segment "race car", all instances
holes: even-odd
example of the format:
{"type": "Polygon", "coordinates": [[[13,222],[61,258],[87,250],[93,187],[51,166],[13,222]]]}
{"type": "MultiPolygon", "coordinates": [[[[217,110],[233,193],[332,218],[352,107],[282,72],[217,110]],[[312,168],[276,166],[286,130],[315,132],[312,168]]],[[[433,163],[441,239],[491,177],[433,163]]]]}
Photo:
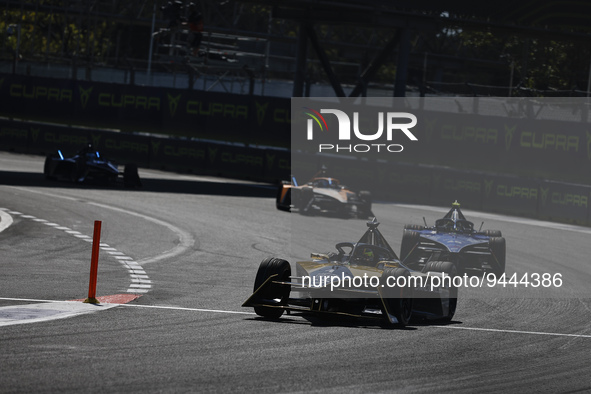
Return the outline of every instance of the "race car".
{"type": "Polygon", "coordinates": [[[326,175],[326,169],[324,168],[318,173],[307,183],[300,186],[293,175],[291,181],[282,181],[278,189],[276,199],[276,205],[277,209],[287,211],[296,210],[301,214],[324,213],[331,213],[346,217],[356,217],[366,219],[371,216],[371,210],[372,200],[370,191],[361,191],[357,193],[340,184],[339,180],[326,175]]]}
{"type": "Polygon", "coordinates": [[[375,217],[366,223],[369,228],[357,242],[342,242],[336,244],[336,252],[311,254],[311,260],[296,262],[296,275],[292,276],[289,262],[279,258],[267,258],[261,262],[256,275],[253,294],[243,303],[242,307],[253,307],[256,314],[265,318],[278,319],[286,310],[323,315],[340,315],[374,319],[379,319],[387,325],[406,326],[412,319],[451,321],[456,309],[458,292],[452,281],[456,275],[455,266],[449,262],[442,261],[426,264],[421,271],[413,270],[403,264],[378,229],[379,224],[375,217]]]}
{"type": "Polygon", "coordinates": [[[400,256],[405,265],[414,269],[420,269],[431,261],[445,260],[453,263],[456,267],[457,272],[461,275],[465,273],[469,275],[493,272],[498,278],[505,272],[506,258],[506,242],[500,230],[475,230],[473,223],[467,220],[461,211],[459,202],[455,201],[449,211],[443,218],[436,220],[435,225],[431,227],[409,224],[405,225],[400,250],[400,256]]]}
{"type": "Polygon", "coordinates": [[[93,148],[92,144],[88,144],[76,154],[70,157],[66,157],[59,149],[57,154],[51,154],[46,157],[44,165],[44,174],[47,179],[54,180],[65,180],[78,183],[87,182],[93,182],[103,184],[115,184],[121,177],[125,186],[128,187],[136,188],[141,186],[141,181],[139,177],[137,165],[131,163],[125,165],[123,173],[119,172],[117,164],[102,157],[100,153],[93,148]]]}

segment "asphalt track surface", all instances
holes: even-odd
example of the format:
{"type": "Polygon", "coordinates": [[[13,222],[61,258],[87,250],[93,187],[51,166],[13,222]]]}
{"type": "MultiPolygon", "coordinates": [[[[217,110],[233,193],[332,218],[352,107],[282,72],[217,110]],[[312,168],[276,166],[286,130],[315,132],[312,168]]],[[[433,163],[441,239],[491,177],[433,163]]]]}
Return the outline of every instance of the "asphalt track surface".
{"type": "MultiPolygon", "coordinates": [[[[261,184],[139,169],[145,185],[140,191],[46,181],[42,175],[43,157],[0,153],[0,229],[8,212],[13,222],[0,233],[0,318],[7,307],[20,312],[23,324],[0,325],[0,392],[490,392],[591,392],[591,293],[589,289],[589,231],[585,228],[550,226],[538,222],[469,212],[469,220],[502,230],[507,240],[507,272],[558,272],[577,281],[567,295],[560,298],[532,296],[525,288],[492,297],[460,296],[457,313],[449,325],[416,323],[405,329],[391,329],[371,321],[322,319],[292,314],[277,321],[265,321],[240,305],[251,294],[257,267],[264,257],[306,258],[310,251],[329,251],[339,241],[356,241],[366,228],[363,220],[352,219],[304,217],[275,210],[273,189],[261,184]],[[137,294],[142,296],[126,304],[92,306],[98,313],[75,314],[66,318],[27,322],[26,307],[37,311],[52,302],[86,298],[88,288],[91,246],[85,236],[92,236],[93,221],[102,220],[102,242],[110,248],[100,252],[97,295],[137,294]],[[291,218],[308,229],[305,238],[292,234],[291,218]],[[45,223],[54,223],[69,230],[59,230],[45,223]]],[[[373,211],[381,222],[380,228],[397,251],[405,223],[433,222],[446,208],[416,207],[375,203],[373,211]]]]}

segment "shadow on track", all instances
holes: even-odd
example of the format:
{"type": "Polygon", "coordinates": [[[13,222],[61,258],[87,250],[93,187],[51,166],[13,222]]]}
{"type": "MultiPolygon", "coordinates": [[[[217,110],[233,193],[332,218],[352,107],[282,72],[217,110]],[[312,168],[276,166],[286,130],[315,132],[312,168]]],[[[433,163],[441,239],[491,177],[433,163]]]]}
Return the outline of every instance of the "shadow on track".
{"type": "Polygon", "coordinates": [[[268,198],[274,198],[276,193],[276,187],[272,185],[243,183],[230,180],[227,182],[220,182],[197,180],[185,180],[142,178],[142,187],[138,189],[125,188],[122,183],[110,186],[97,183],[72,183],[65,181],[59,181],[47,180],[44,175],[39,173],[4,171],[0,171],[0,185],[28,187],[40,187],[74,189],[102,189],[107,190],[111,189],[128,191],[131,193],[154,192],[159,193],[171,193],[249,197],[268,198]]]}
{"type": "Polygon", "coordinates": [[[281,317],[277,319],[272,319],[264,318],[259,316],[245,319],[250,321],[280,324],[305,325],[312,327],[332,327],[351,328],[374,329],[399,330],[406,331],[416,331],[419,327],[432,326],[439,326],[462,325],[463,322],[454,320],[447,322],[439,320],[430,320],[419,318],[412,318],[409,324],[405,327],[401,327],[387,324],[380,319],[365,318],[342,316],[335,315],[328,318],[315,315],[311,313],[305,313],[295,312],[297,313],[285,314],[281,317]]]}

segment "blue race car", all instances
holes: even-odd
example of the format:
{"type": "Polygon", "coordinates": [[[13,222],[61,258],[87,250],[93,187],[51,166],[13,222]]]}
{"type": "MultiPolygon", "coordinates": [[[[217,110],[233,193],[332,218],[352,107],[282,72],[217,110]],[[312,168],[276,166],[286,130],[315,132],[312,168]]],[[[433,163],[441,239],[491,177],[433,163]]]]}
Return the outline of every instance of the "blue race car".
{"type": "Polygon", "coordinates": [[[505,271],[506,243],[500,230],[482,230],[476,231],[472,222],[468,221],[460,210],[460,204],[455,200],[450,210],[443,218],[436,220],[435,226],[430,227],[418,225],[405,225],[400,250],[400,257],[406,266],[419,270],[430,261],[448,261],[453,263],[460,275],[466,274],[471,275],[492,272],[499,278],[505,271]]]}
{"type": "Polygon", "coordinates": [[[137,165],[130,163],[125,165],[124,172],[119,172],[118,167],[115,163],[101,156],[99,152],[93,148],[92,144],[88,144],[76,154],[70,157],[65,157],[59,149],[57,154],[51,154],[46,157],[44,168],[44,174],[47,179],[56,180],[65,180],[77,183],[88,182],[111,185],[116,183],[121,175],[125,187],[137,188],[141,186],[141,181],[139,177],[137,165]]]}

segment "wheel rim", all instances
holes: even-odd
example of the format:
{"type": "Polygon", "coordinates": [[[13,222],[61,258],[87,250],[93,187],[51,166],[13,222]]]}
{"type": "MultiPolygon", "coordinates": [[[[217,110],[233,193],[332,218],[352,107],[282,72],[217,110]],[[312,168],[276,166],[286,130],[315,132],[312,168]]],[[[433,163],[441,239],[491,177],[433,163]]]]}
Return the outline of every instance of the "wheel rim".
{"type": "Polygon", "coordinates": [[[408,298],[405,298],[401,299],[401,317],[405,323],[409,321],[412,313],[412,299],[408,298]]]}

